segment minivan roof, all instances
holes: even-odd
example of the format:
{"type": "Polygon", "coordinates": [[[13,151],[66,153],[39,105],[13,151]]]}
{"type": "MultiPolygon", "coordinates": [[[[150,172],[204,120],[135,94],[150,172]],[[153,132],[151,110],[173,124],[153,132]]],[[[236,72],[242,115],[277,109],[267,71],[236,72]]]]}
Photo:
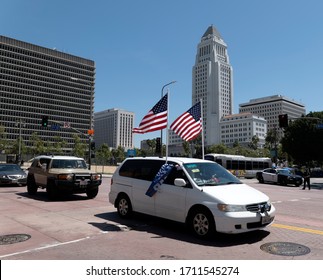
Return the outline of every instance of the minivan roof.
{"type": "MultiPolygon", "coordinates": [[[[171,161],[183,164],[197,162],[209,162],[211,161],[196,158],[178,157],[167,157],[167,161],[171,161]]],[[[139,160],[137,159],[143,160],[147,159],[148,160],[159,160],[166,161],[166,157],[131,157],[133,158],[128,158],[125,160],[139,160]]]]}
{"type": "Polygon", "coordinates": [[[39,155],[41,156],[37,156],[33,159],[46,158],[53,159],[51,158],[58,159],[70,159],[85,160],[82,158],[73,156],[69,156],[53,155],[39,155]]]}

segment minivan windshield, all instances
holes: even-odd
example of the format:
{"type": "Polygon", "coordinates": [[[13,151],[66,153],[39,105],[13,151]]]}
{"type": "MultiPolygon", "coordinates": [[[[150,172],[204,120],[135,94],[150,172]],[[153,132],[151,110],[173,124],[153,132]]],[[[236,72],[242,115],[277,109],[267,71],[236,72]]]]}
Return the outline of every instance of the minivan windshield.
{"type": "Polygon", "coordinates": [[[224,168],[218,164],[213,162],[198,162],[194,163],[188,163],[183,165],[185,169],[193,180],[198,186],[214,186],[232,184],[241,184],[241,181],[236,177],[224,168]]]}

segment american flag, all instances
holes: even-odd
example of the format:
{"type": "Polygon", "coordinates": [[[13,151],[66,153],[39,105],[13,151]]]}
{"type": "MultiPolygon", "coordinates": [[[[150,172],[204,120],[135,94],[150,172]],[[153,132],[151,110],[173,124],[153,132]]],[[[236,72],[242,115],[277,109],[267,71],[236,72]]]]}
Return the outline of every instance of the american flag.
{"type": "Polygon", "coordinates": [[[187,111],[181,115],[171,124],[170,129],[171,129],[183,139],[183,140],[188,141],[192,140],[197,137],[200,132],[202,131],[201,112],[201,103],[199,102],[192,107],[187,111]]]}
{"type": "Polygon", "coordinates": [[[141,133],[141,134],[158,130],[161,130],[167,127],[167,120],[168,94],[165,94],[160,100],[148,113],[142,120],[137,128],[133,128],[132,132],[135,133],[141,133]]]}

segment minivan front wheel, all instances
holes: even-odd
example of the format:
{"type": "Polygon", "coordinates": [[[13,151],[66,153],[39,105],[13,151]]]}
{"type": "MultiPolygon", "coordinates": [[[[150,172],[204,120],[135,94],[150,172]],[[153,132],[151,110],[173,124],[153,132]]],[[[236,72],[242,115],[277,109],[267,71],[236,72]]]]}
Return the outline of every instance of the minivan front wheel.
{"type": "Polygon", "coordinates": [[[209,238],[215,234],[215,224],[214,219],[212,215],[209,210],[201,208],[193,210],[193,211],[190,216],[189,223],[190,227],[193,232],[197,237],[205,239],[209,238]]]}
{"type": "Polygon", "coordinates": [[[125,195],[120,195],[117,200],[116,204],[117,210],[118,213],[121,218],[128,218],[131,216],[132,212],[132,206],[129,198],[125,195]]]}

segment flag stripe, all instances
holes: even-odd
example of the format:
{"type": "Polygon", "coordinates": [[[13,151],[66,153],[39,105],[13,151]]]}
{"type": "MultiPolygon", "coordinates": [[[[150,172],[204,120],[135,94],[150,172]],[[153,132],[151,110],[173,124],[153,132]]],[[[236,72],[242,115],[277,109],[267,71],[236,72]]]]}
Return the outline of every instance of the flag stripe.
{"type": "Polygon", "coordinates": [[[168,103],[167,105],[168,94],[164,95],[161,99],[144,117],[137,128],[133,128],[132,132],[135,133],[141,133],[141,134],[154,131],[163,129],[167,127],[167,120],[168,122],[167,116],[168,114],[167,109],[168,103]]]}
{"type": "Polygon", "coordinates": [[[171,129],[182,138],[186,141],[192,140],[192,139],[196,138],[201,131],[202,131],[201,112],[200,106],[200,102],[198,102],[192,107],[187,111],[181,115],[171,124],[170,129],[171,129]]]}

